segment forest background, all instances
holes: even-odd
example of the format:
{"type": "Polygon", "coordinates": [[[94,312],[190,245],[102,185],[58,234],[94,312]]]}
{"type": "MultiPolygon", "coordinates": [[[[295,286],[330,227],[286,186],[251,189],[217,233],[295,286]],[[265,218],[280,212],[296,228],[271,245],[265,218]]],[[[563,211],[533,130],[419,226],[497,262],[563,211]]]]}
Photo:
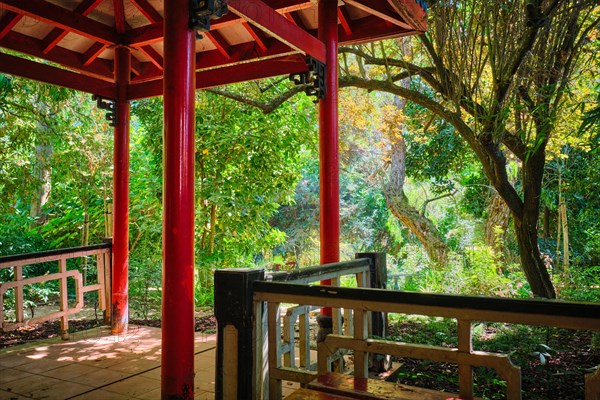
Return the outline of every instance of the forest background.
{"type": "MultiPolygon", "coordinates": [[[[537,296],[600,302],[600,100],[598,23],[600,11],[595,1],[522,1],[488,2],[469,0],[461,4],[438,2],[430,8],[430,29],[426,35],[340,49],[340,133],[341,259],[350,259],[358,251],[386,251],[390,288],[434,292],[522,297],[537,296]]],[[[319,245],[318,146],[317,106],[285,77],[196,92],[196,305],[212,305],[212,273],[216,268],[293,266],[301,267],[318,264],[319,245]]],[[[87,95],[0,74],[0,256],[98,243],[108,236],[112,185],[112,129],[87,95]]],[[[160,307],[162,190],[162,99],[155,98],[132,103],[130,246],[130,294],[133,312],[144,317],[156,315],[160,307]]],[[[59,290],[50,284],[29,287],[32,296],[48,301],[59,290]]],[[[13,279],[1,270],[0,281],[13,279]]]]}

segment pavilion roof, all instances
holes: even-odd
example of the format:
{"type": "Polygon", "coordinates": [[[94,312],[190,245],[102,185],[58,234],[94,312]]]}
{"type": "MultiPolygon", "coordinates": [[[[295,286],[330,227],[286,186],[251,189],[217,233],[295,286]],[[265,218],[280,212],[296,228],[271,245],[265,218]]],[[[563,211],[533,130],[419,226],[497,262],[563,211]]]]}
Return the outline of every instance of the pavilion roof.
{"type": "MultiPolygon", "coordinates": [[[[163,0],[0,0],[0,47],[9,51],[0,51],[0,72],[21,76],[97,94],[112,98],[115,92],[113,59],[115,46],[124,45],[132,48],[131,79],[129,98],[134,99],[162,94],[163,58],[163,0]]],[[[279,75],[307,71],[306,55],[324,61],[324,44],[317,39],[317,0],[227,0],[229,13],[218,19],[212,19],[209,32],[200,32],[201,36],[196,42],[197,87],[202,88],[279,75]]],[[[377,40],[420,33],[426,30],[426,6],[423,0],[340,0],[338,7],[339,39],[341,45],[371,42],[377,40]]]]}

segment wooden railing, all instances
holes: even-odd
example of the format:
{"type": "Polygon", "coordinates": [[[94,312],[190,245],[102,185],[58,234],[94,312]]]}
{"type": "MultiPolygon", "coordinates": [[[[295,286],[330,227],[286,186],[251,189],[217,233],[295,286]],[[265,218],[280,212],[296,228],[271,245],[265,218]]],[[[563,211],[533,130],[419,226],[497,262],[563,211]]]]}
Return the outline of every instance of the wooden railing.
{"type": "MultiPolygon", "coordinates": [[[[482,297],[425,294],[364,288],[351,288],[326,286],[310,286],[309,283],[325,279],[340,276],[357,274],[359,285],[385,287],[385,256],[381,253],[365,253],[356,257],[367,259],[270,274],[262,270],[223,270],[215,272],[215,312],[218,322],[218,340],[216,386],[216,399],[242,398],[265,399],[280,399],[282,393],[281,384],[283,380],[307,384],[321,374],[326,374],[332,367],[332,360],[339,359],[343,351],[353,352],[354,373],[361,379],[367,375],[367,359],[373,361],[373,353],[458,364],[460,396],[468,397],[473,395],[473,367],[483,366],[494,369],[500,378],[507,382],[507,399],[521,399],[521,370],[512,364],[507,355],[473,350],[471,326],[476,321],[515,323],[573,329],[600,330],[600,305],[544,300],[522,300],[482,297]],[[412,314],[443,317],[457,320],[457,347],[452,349],[381,340],[385,337],[385,330],[381,330],[383,316],[389,313],[412,314]],[[311,349],[308,344],[308,311],[321,307],[332,307],[335,318],[333,332],[317,345],[317,371],[308,354],[311,349]],[[296,343],[294,337],[297,326],[299,332],[298,339],[299,363],[294,362],[296,343]],[[368,272],[363,264],[366,260],[369,266],[368,272]]],[[[600,400],[600,369],[585,377],[586,400],[600,400]]]]}
{"type": "Polygon", "coordinates": [[[110,277],[111,243],[104,243],[97,245],[74,248],[54,250],[19,255],[0,257],[0,269],[12,269],[14,280],[9,282],[0,282],[0,330],[5,331],[10,331],[22,326],[60,318],[61,322],[61,335],[63,339],[68,339],[68,317],[81,311],[84,305],[84,293],[98,291],[98,307],[106,313],[109,313],[110,293],[110,277]],[[33,318],[25,319],[25,309],[24,286],[38,284],[54,280],[59,280],[59,311],[33,318]],[[97,280],[95,284],[89,285],[84,285],[84,278],[79,270],[67,270],[67,260],[76,258],[96,256],[97,280]],[[58,273],[45,273],[41,275],[24,278],[23,271],[24,267],[46,262],[58,262],[58,273]],[[4,306],[4,297],[11,288],[14,296],[15,322],[7,321],[4,306]],[[76,304],[69,308],[68,285],[67,281],[70,277],[75,283],[75,294],[76,304]]]}
{"type": "MultiPolygon", "coordinates": [[[[255,358],[256,354],[273,350],[282,359],[285,367],[291,369],[299,369],[315,375],[317,360],[310,358],[310,343],[309,314],[315,307],[288,307],[283,317],[284,325],[272,326],[271,330],[267,329],[267,314],[263,312],[262,305],[256,305],[253,301],[252,283],[258,280],[265,281],[308,285],[323,280],[330,279],[333,287],[339,285],[343,277],[355,278],[357,287],[368,287],[380,285],[384,279],[379,271],[385,267],[385,253],[365,253],[357,255],[357,259],[345,262],[335,263],[291,271],[269,272],[262,270],[219,270],[215,272],[215,313],[218,324],[217,372],[216,399],[247,398],[249,392],[255,393],[251,398],[260,399],[268,392],[267,380],[263,379],[267,372],[266,358],[255,358]],[[267,330],[284,339],[275,343],[273,348],[267,349],[268,341],[267,330]],[[298,339],[296,342],[295,327],[299,327],[298,339]],[[299,360],[296,366],[296,349],[299,353],[299,360]],[[253,370],[253,375],[248,374],[249,368],[253,370]]],[[[352,314],[343,312],[342,308],[332,308],[332,332],[336,334],[352,334],[352,314]]],[[[373,330],[377,336],[383,336],[383,316],[373,312],[373,320],[367,324],[369,330],[373,330]]]]}
{"type": "MultiPolygon", "coordinates": [[[[600,330],[600,305],[593,304],[535,300],[519,300],[499,298],[427,294],[370,289],[312,286],[275,282],[256,281],[253,285],[254,299],[257,311],[266,301],[268,320],[268,399],[281,399],[281,380],[309,383],[318,375],[324,374],[331,370],[331,359],[339,349],[352,350],[354,357],[354,376],[362,378],[367,377],[367,357],[369,353],[382,353],[403,357],[453,363],[458,365],[460,396],[468,398],[473,397],[473,367],[483,366],[496,370],[499,377],[507,382],[507,400],[521,400],[521,382],[520,369],[512,364],[507,355],[473,350],[471,329],[473,321],[482,321],[547,326],[571,329],[600,330]],[[280,334],[281,318],[279,309],[283,302],[301,306],[323,306],[351,309],[354,316],[353,334],[332,334],[318,345],[318,372],[288,367],[282,363],[281,356],[276,350],[283,341],[280,334]],[[368,338],[369,312],[378,312],[425,315],[456,319],[458,327],[458,347],[451,349],[440,347],[401,343],[368,338]]],[[[600,369],[586,376],[586,400],[597,400],[600,396],[600,369]]],[[[256,353],[256,358],[261,359],[265,352],[256,353]]],[[[262,329],[262,323],[254,329],[262,329]]]]}
{"type": "MultiPolygon", "coordinates": [[[[296,346],[299,350],[299,368],[316,371],[316,361],[312,363],[310,357],[310,342],[309,313],[319,308],[314,306],[287,307],[283,320],[283,328],[280,332],[283,338],[283,342],[278,342],[276,352],[283,357],[283,365],[288,368],[296,368],[296,346]],[[295,330],[298,323],[298,345],[295,339],[295,330]]],[[[330,280],[332,286],[340,286],[342,277],[355,278],[356,287],[370,287],[370,260],[366,258],[360,258],[347,262],[335,263],[286,272],[265,273],[265,281],[282,282],[301,284],[310,284],[324,280],[330,280]]],[[[340,334],[345,329],[347,334],[352,334],[352,314],[334,307],[332,311],[332,333],[340,334]],[[341,323],[345,318],[346,324],[341,323]]],[[[262,322],[266,324],[266,319],[262,322]]]]}

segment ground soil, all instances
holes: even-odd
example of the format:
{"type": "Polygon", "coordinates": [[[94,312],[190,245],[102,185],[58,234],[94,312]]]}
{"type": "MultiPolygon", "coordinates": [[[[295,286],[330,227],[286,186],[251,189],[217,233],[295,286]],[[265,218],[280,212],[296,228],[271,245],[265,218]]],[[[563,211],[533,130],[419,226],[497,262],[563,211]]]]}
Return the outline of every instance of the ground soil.
{"type": "MultiPolygon", "coordinates": [[[[576,331],[552,328],[548,330],[547,342],[549,355],[542,362],[538,354],[534,351],[519,349],[519,345],[515,343],[511,352],[495,349],[493,345],[474,349],[500,353],[509,353],[514,364],[521,366],[523,400],[572,400],[584,398],[584,375],[594,371],[600,364],[600,348],[593,344],[597,339],[591,331],[576,331]]],[[[394,359],[395,363],[398,367],[386,380],[431,389],[458,393],[457,377],[458,369],[455,364],[443,364],[411,359],[394,359]]],[[[498,379],[494,371],[483,368],[475,368],[475,394],[484,398],[497,399],[505,399],[505,383],[498,379]]],[[[420,328],[419,324],[405,322],[390,328],[395,335],[410,335],[420,328]]],[[[490,334],[494,333],[494,328],[488,328],[490,334]]],[[[449,344],[441,346],[454,347],[449,344]]]]}

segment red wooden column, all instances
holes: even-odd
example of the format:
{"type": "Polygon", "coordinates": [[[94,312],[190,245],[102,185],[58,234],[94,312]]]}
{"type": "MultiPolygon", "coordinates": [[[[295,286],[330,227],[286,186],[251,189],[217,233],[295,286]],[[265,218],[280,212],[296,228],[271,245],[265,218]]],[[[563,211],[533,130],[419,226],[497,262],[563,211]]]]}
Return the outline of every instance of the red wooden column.
{"type": "Polygon", "coordinates": [[[129,154],[130,132],[130,106],[127,96],[127,91],[130,80],[130,70],[131,56],[129,48],[121,46],[115,49],[114,61],[117,90],[116,113],[116,125],[114,131],[114,162],[113,227],[113,258],[112,281],[112,334],[118,334],[127,332],[128,318],[128,267],[129,245],[129,154]]]}
{"type": "MultiPolygon", "coordinates": [[[[325,44],[326,52],[326,98],[319,101],[320,144],[320,264],[339,262],[339,170],[338,147],[338,75],[337,68],[338,46],[338,27],[337,18],[338,4],[337,0],[319,0],[318,7],[318,25],[319,39],[325,44]]],[[[323,316],[331,316],[331,308],[324,308],[320,311],[323,316]]],[[[320,284],[328,284],[332,283],[328,279],[320,284]]]]}
{"type": "Polygon", "coordinates": [[[338,147],[338,76],[337,67],[338,45],[337,0],[320,0],[318,20],[319,39],[325,43],[326,51],[326,98],[319,101],[320,145],[320,238],[321,242],[320,259],[321,264],[339,262],[339,170],[338,147]]]}
{"type": "Polygon", "coordinates": [[[162,399],[193,399],[194,382],[194,160],[194,143],[195,121],[194,109],[195,89],[195,33],[188,28],[189,10],[189,0],[170,0],[164,2],[164,166],[163,231],[162,359],[162,399]]]}

